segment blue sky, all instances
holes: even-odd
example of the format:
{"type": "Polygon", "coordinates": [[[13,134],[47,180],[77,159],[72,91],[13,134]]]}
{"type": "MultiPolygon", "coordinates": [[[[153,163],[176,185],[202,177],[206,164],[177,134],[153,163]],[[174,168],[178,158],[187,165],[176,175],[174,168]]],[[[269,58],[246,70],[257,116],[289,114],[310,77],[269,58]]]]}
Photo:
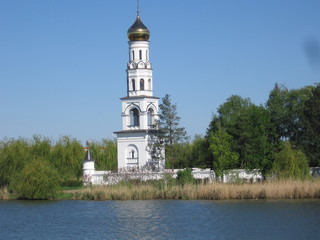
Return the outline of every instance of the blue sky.
{"type": "MultiPolygon", "coordinates": [[[[136,16],[136,1],[129,0],[0,0],[0,139],[24,137],[30,138],[36,133],[56,140],[63,135],[69,135],[82,141],[106,138],[113,138],[113,132],[121,129],[121,104],[119,98],[126,96],[126,66],[128,59],[127,29],[132,25],[136,16]]],[[[170,0],[154,1],[140,0],[141,19],[151,32],[150,45],[150,57],[154,70],[154,95],[161,98],[167,93],[171,95],[174,103],[176,103],[181,122],[191,137],[197,134],[204,134],[216,109],[229,97],[234,94],[249,98],[257,105],[265,103],[271,90],[276,82],[285,84],[289,88],[299,88],[319,82],[320,73],[319,56],[313,58],[306,54],[306,44],[311,43],[315,52],[319,53],[320,31],[320,1],[314,0],[240,0],[219,1],[213,0],[170,0]]]]}

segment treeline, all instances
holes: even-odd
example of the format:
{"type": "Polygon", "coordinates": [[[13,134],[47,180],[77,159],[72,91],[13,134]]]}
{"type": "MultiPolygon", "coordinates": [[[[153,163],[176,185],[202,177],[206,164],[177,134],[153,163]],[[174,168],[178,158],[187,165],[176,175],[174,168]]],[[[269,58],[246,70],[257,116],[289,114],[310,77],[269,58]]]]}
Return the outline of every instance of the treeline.
{"type": "MultiPolygon", "coordinates": [[[[169,94],[165,98],[160,106],[160,119],[167,128],[163,128],[168,134],[166,143],[166,168],[213,168],[218,176],[226,170],[235,168],[260,169],[265,175],[272,174],[280,178],[295,178],[304,179],[308,174],[308,168],[320,166],[320,84],[313,86],[308,86],[298,89],[289,90],[283,85],[276,84],[272,90],[265,105],[255,105],[249,99],[234,95],[228,98],[224,103],[220,105],[210,122],[205,136],[196,136],[191,142],[186,140],[184,128],[180,128],[175,104],[171,104],[169,94]]],[[[3,139],[0,143],[0,186],[7,186],[14,191],[20,191],[23,198],[52,198],[53,193],[42,197],[41,189],[56,189],[67,181],[80,179],[82,175],[82,161],[85,155],[85,150],[78,140],[64,135],[56,143],[47,137],[35,136],[30,140],[21,138],[17,139],[3,139]],[[22,192],[26,189],[32,193],[32,197],[22,192]],[[30,189],[25,186],[27,182],[30,189]]],[[[95,161],[96,170],[117,170],[117,153],[115,141],[105,139],[100,141],[90,143],[90,151],[95,161]]]]}
{"type": "Polygon", "coordinates": [[[298,169],[303,169],[304,173],[308,167],[315,167],[320,166],[320,84],[313,86],[307,86],[300,89],[289,90],[283,85],[276,84],[270,93],[269,97],[265,105],[254,105],[249,98],[245,98],[235,95],[228,98],[225,103],[221,104],[213,116],[206,133],[204,137],[198,136],[190,143],[178,143],[174,145],[175,163],[175,168],[194,167],[210,167],[214,169],[217,175],[221,175],[225,170],[237,168],[254,169],[261,169],[264,174],[276,173],[280,171],[284,172],[291,168],[291,175],[302,174],[298,169]]]}
{"type": "MultiPolygon", "coordinates": [[[[13,192],[18,192],[20,197],[25,198],[54,198],[52,194],[57,193],[56,189],[64,185],[72,185],[71,181],[76,182],[82,175],[82,161],[85,155],[85,150],[82,145],[77,139],[66,136],[61,137],[58,141],[54,142],[47,137],[35,136],[30,140],[22,138],[16,139],[3,139],[0,143],[0,186],[8,186],[13,192]],[[52,192],[47,190],[52,188],[52,192]]],[[[90,143],[90,151],[96,161],[96,170],[113,170],[117,169],[116,145],[115,141],[104,139],[100,141],[90,143]]],[[[81,185],[81,180],[77,182],[81,185]]]]}

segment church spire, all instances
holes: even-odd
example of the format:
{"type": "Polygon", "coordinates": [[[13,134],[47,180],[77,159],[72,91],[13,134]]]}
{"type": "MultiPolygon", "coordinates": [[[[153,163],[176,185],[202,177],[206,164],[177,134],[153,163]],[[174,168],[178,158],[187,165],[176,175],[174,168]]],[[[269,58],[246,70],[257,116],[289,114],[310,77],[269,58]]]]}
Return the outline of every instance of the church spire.
{"type": "Polygon", "coordinates": [[[140,16],[140,11],[139,0],[137,0],[137,16],[140,16]]]}

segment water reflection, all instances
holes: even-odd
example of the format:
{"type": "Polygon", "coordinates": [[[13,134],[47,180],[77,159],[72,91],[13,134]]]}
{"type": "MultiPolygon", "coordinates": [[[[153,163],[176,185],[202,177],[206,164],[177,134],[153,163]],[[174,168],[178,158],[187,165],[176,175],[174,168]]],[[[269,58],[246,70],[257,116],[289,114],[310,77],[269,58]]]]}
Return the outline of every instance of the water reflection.
{"type": "Polygon", "coordinates": [[[164,201],[108,201],[104,202],[84,201],[35,202],[15,201],[0,201],[0,228],[1,232],[0,239],[288,239],[313,239],[320,235],[318,225],[320,218],[320,201],[316,200],[302,201],[298,200],[290,201],[164,201]]]}

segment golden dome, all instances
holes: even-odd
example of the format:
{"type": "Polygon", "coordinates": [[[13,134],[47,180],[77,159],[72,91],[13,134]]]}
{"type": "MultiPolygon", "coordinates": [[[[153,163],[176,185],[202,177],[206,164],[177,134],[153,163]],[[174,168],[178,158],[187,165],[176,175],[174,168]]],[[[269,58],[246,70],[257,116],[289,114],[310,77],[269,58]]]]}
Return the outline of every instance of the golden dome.
{"type": "Polygon", "coordinates": [[[127,32],[129,40],[132,41],[148,41],[150,36],[150,33],[148,29],[142,22],[139,15],[138,14],[136,20],[134,23],[128,30],[127,32]]]}

